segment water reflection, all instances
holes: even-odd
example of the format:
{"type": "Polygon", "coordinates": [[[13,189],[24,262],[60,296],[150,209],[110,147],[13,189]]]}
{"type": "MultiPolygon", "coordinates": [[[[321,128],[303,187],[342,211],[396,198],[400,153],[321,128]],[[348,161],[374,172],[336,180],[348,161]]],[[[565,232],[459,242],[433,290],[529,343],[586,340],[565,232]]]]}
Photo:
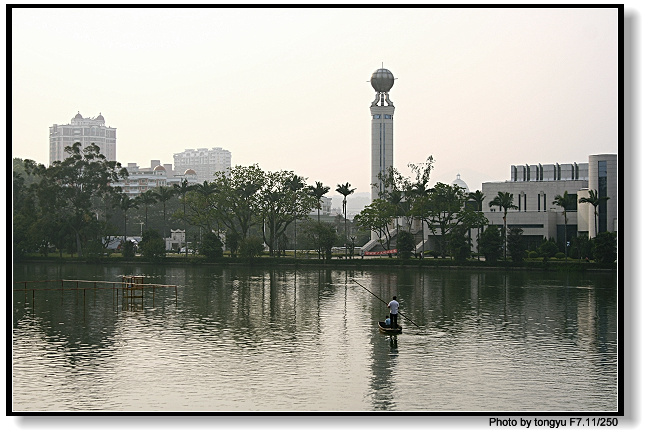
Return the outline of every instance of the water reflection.
{"type": "Polygon", "coordinates": [[[146,297],[140,310],[128,309],[109,292],[39,292],[34,298],[19,291],[13,295],[13,400],[16,411],[79,410],[158,411],[162,410],[219,411],[380,411],[384,410],[469,411],[537,410],[552,411],[614,411],[617,405],[616,275],[460,271],[288,269],[228,267],[165,267],[141,265],[113,266],[28,264],[14,267],[14,280],[55,279],[119,280],[123,274],[144,274],[148,283],[179,284],[177,305],[173,289],[159,290],[154,298],[146,297]],[[397,294],[404,315],[402,336],[379,334],[376,323],[387,311],[384,301],[397,294]]]}

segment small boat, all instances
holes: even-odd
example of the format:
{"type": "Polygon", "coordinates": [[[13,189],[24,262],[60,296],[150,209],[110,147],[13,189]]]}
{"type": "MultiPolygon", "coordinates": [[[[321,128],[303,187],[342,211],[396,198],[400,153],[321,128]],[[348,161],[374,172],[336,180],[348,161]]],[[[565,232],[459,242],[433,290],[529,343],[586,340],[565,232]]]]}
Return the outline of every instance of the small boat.
{"type": "Polygon", "coordinates": [[[386,325],[384,321],[380,321],[378,322],[379,330],[382,332],[388,334],[398,334],[402,333],[402,326],[398,326],[397,328],[392,328],[386,325]]]}

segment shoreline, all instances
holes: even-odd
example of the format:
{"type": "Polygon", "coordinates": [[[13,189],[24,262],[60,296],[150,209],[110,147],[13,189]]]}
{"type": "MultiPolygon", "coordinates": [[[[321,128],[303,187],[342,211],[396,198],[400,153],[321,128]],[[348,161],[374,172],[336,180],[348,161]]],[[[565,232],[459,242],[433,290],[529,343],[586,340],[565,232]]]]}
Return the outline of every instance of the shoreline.
{"type": "Polygon", "coordinates": [[[114,265],[158,265],[236,267],[266,267],[297,268],[314,267],[330,269],[376,269],[383,268],[400,269],[404,268],[415,269],[472,270],[497,271],[564,271],[587,272],[602,272],[609,273],[618,272],[618,263],[606,264],[599,263],[557,260],[551,260],[544,262],[542,260],[526,261],[519,263],[506,262],[488,263],[484,261],[469,261],[462,263],[453,262],[449,259],[428,258],[423,260],[415,259],[402,260],[397,258],[385,259],[355,259],[350,260],[338,259],[325,260],[281,257],[277,258],[264,257],[247,260],[239,258],[223,258],[212,262],[203,257],[169,257],[156,262],[142,259],[124,259],[119,257],[96,259],[61,257],[34,257],[13,261],[13,264],[41,263],[64,264],[68,263],[81,264],[114,265]]]}

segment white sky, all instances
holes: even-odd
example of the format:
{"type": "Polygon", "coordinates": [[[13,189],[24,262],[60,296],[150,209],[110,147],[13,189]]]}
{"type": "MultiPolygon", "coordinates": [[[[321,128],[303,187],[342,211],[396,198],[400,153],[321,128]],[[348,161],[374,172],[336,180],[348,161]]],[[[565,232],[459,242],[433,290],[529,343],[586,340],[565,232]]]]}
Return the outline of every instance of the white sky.
{"type": "Polygon", "coordinates": [[[402,172],[410,173],[406,164],[423,162],[430,153],[436,160],[431,181],[451,182],[458,172],[471,190],[481,189],[481,182],[509,180],[511,164],[586,162],[589,154],[618,152],[619,42],[616,9],[527,8],[277,9],[103,9],[26,9],[12,10],[11,71],[12,142],[13,156],[48,163],[48,128],[53,124],[67,124],[78,111],[85,117],[105,116],[107,126],[117,127],[117,160],[147,166],[153,158],[172,164],[173,154],[186,148],[221,147],[231,151],[233,165],[259,164],[263,170],[289,169],[308,178],[309,185],[321,180],[334,191],[336,184],[348,182],[360,192],[370,191],[370,105],[376,95],[367,80],[382,63],[398,78],[389,95],[396,107],[394,125],[394,164],[402,172]]]}

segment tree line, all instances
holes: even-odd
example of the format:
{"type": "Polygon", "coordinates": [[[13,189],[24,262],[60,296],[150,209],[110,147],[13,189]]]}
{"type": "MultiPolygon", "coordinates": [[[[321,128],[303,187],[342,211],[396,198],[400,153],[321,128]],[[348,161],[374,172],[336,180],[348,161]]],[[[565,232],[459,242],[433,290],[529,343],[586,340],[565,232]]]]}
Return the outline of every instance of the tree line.
{"type": "MultiPolygon", "coordinates": [[[[112,184],[128,177],[128,171],[117,162],[106,160],[95,144],[83,148],[79,142],[65,148],[69,156],[62,161],[55,161],[48,167],[30,160],[14,160],[13,184],[14,188],[14,256],[18,258],[36,250],[46,255],[51,249],[87,256],[106,253],[109,236],[121,235],[124,255],[132,254],[131,245],[126,239],[129,220],[137,212],[143,237],[141,246],[144,254],[157,258],[165,254],[163,238],[169,234],[169,221],[184,227],[186,244],[190,239],[190,231],[200,233],[200,241],[192,242],[195,248],[199,242],[202,252],[215,256],[222,254],[223,244],[233,254],[258,255],[267,247],[271,256],[287,248],[289,228],[293,228],[293,240],[297,239],[297,221],[303,221],[302,235],[322,256],[331,257],[331,247],[344,241],[333,226],[319,221],[322,197],[331,189],[320,182],[307,186],[306,178],[286,170],[266,172],[257,165],[233,167],[228,173],[219,173],[214,181],[191,185],[185,178],[171,187],[162,186],[150,189],[133,198],[112,184]],[[150,209],[162,209],[162,220],[154,225],[150,219],[150,209]],[[311,220],[308,216],[315,207],[318,213],[317,221],[311,220]]],[[[346,229],[346,197],[355,191],[349,183],[337,184],[336,191],[343,195],[344,224],[346,229]]]]}
{"type": "MultiPolygon", "coordinates": [[[[79,142],[65,148],[69,156],[46,167],[31,160],[14,160],[13,183],[13,246],[16,259],[34,251],[47,255],[50,250],[72,253],[82,256],[98,256],[106,253],[109,237],[122,236],[122,253],[127,256],[134,254],[131,243],[126,241],[129,219],[133,233],[133,219],[139,220],[142,236],[141,253],[155,259],[163,257],[166,252],[163,238],[169,236],[170,222],[183,225],[186,242],[199,247],[201,254],[214,258],[222,256],[223,246],[234,255],[257,256],[267,247],[270,255],[285,253],[292,236],[295,258],[298,224],[302,239],[322,257],[330,259],[334,245],[346,246],[347,258],[355,245],[355,237],[349,235],[347,215],[347,198],[356,191],[348,182],[337,185],[335,191],[343,196],[343,229],[320,221],[321,200],[331,189],[320,181],[308,186],[306,178],[286,170],[266,172],[257,165],[233,167],[228,173],[220,173],[214,181],[191,185],[186,179],[169,187],[157,187],[132,198],[113,184],[128,177],[128,171],[115,161],[108,161],[94,144],[83,148],[79,142]],[[312,209],[317,209],[317,220],[309,218],[312,209]]],[[[430,186],[430,175],[435,160],[430,155],[423,164],[409,164],[412,176],[405,176],[393,167],[379,178],[383,186],[379,197],[354,217],[354,225],[367,233],[374,232],[384,250],[396,248],[401,257],[408,258],[417,250],[417,242],[432,236],[432,255],[464,260],[472,256],[472,232],[477,232],[477,257],[484,256],[489,262],[504,258],[519,262],[526,256],[554,256],[561,247],[567,257],[567,209],[573,205],[570,194],[557,195],[552,203],[563,208],[565,236],[563,245],[555,245],[554,239],[546,239],[533,251],[527,251],[521,227],[506,227],[508,210],[516,209],[511,192],[500,192],[487,205],[500,207],[504,211],[502,229],[489,223],[483,212],[484,194],[479,190],[469,193],[459,186],[440,183],[430,186]],[[413,224],[419,221],[420,235],[414,236],[413,224]]],[[[606,261],[617,259],[614,233],[601,233],[594,240],[582,235],[571,239],[570,257],[587,256],[606,261]]],[[[608,199],[590,190],[590,196],[579,201],[593,205],[596,220],[598,206],[608,199]]]]}

